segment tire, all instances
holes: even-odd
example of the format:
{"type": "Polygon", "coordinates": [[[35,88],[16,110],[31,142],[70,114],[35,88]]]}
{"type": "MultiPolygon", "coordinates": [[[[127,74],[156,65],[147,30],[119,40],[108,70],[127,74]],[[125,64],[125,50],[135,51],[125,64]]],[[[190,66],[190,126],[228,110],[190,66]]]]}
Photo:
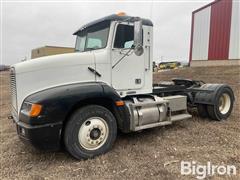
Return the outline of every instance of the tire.
{"type": "Polygon", "coordinates": [[[220,91],[216,94],[215,103],[214,105],[208,105],[207,108],[208,113],[211,119],[220,121],[221,120],[227,119],[230,115],[232,111],[233,107],[234,100],[234,96],[233,92],[231,88],[227,86],[225,86],[225,87],[218,90],[220,91]]]}
{"type": "Polygon", "coordinates": [[[209,116],[207,108],[207,105],[202,104],[198,104],[197,106],[198,114],[201,118],[208,118],[209,116]]]}
{"type": "Polygon", "coordinates": [[[117,134],[117,124],[114,116],[109,110],[104,107],[96,105],[90,105],[81,108],[75,111],[70,118],[66,125],[64,133],[64,143],[67,150],[71,155],[77,159],[86,159],[95,157],[95,156],[103,154],[110,150],[115,141],[117,134]]]}

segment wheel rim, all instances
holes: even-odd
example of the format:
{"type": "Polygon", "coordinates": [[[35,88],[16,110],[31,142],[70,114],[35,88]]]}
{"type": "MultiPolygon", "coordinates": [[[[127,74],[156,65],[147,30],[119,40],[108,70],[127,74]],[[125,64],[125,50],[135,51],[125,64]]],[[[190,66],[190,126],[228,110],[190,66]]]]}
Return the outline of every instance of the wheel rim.
{"type": "Polygon", "coordinates": [[[231,105],[231,100],[229,95],[225,93],[220,97],[219,102],[219,112],[220,110],[221,114],[225,114],[228,113],[229,110],[231,105]]]}
{"type": "Polygon", "coordinates": [[[78,137],[79,142],[82,147],[88,150],[95,150],[101,147],[106,141],[109,134],[109,131],[108,126],[105,120],[99,117],[94,117],[86,120],[81,126],[79,130],[78,137]]]}

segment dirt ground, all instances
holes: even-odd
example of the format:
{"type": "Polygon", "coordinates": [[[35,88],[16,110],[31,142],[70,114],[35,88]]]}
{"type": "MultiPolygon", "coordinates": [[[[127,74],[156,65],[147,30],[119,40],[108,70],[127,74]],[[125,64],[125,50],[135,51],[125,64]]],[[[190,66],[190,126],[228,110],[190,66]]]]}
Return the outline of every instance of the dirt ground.
{"type": "Polygon", "coordinates": [[[236,100],[233,112],[230,118],[226,121],[219,122],[198,118],[195,112],[192,119],[176,123],[170,126],[151,129],[136,133],[124,134],[119,133],[117,140],[112,150],[104,155],[88,160],[79,161],[74,159],[64,151],[56,152],[43,152],[35,149],[28,145],[22,143],[17,136],[15,126],[7,117],[10,113],[9,108],[10,99],[9,94],[9,85],[8,72],[0,72],[1,95],[0,134],[0,179],[171,179],[195,179],[195,176],[182,176],[180,173],[180,161],[195,161],[199,164],[205,165],[209,161],[215,165],[235,165],[237,168],[237,176],[216,176],[208,177],[208,179],[240,179],[240,120],[239,112],[240,108],[239,104],[240,100],[240,67],[190,68],[161,72],[154,75],[154,81],[157,82],[164,80],[169,80],[174,77],[180,77],[205,80],[204,81],[210,83],[227,83],[234,89],[236,100]]]}

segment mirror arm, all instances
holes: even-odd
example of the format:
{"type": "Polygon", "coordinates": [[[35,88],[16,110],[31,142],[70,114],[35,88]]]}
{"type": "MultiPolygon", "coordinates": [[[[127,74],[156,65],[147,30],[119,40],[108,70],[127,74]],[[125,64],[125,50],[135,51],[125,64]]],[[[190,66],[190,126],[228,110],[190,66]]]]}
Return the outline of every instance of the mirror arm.
{"type": "Polygon", "coordinates": [[[129,49],[128,53],[127,51],[126,54],[123,55],[112,67],[113,70],[125,57],[126,57],[132,49],[129,49]]]}

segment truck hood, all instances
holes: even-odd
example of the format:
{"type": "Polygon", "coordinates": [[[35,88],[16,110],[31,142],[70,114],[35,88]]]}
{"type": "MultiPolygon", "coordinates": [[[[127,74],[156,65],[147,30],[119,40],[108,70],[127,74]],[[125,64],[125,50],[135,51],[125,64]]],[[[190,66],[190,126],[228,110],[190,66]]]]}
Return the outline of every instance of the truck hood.
{"type": "Polygon", "coordinates": [[[15,73],[15,78],[10,79],[16,81],[10,83],[15,85],[16,93],[17,94],[16,103],[14,103],[14,107],[19,113],[20,111],[21,105],[25,98],[34,93],[46,89],[58,86],[77,83],[88,82],[92,82],[96,81],[95,74],[88,70],[89,66],[94,69],[95,65],[93,52],[89,52],[75,53],[66,54],[50,56],[34,59],[16,64],[12,66],[15,73]]]}
{"type": "Polygon", "coordinates": [[[11,67],[14,67],[15,69],[15,73],[17,74],[29,72],[39,71],[49,69],[53,69],[57,68],[57,69],[71,66],[88,65],[92,64],[93,62],[93,56],[91,52],[85,52],[81,53],[75,52],[77,53],[72,53],[57,55],[47,56],[29,60],[15,64],[11,67]]]}

